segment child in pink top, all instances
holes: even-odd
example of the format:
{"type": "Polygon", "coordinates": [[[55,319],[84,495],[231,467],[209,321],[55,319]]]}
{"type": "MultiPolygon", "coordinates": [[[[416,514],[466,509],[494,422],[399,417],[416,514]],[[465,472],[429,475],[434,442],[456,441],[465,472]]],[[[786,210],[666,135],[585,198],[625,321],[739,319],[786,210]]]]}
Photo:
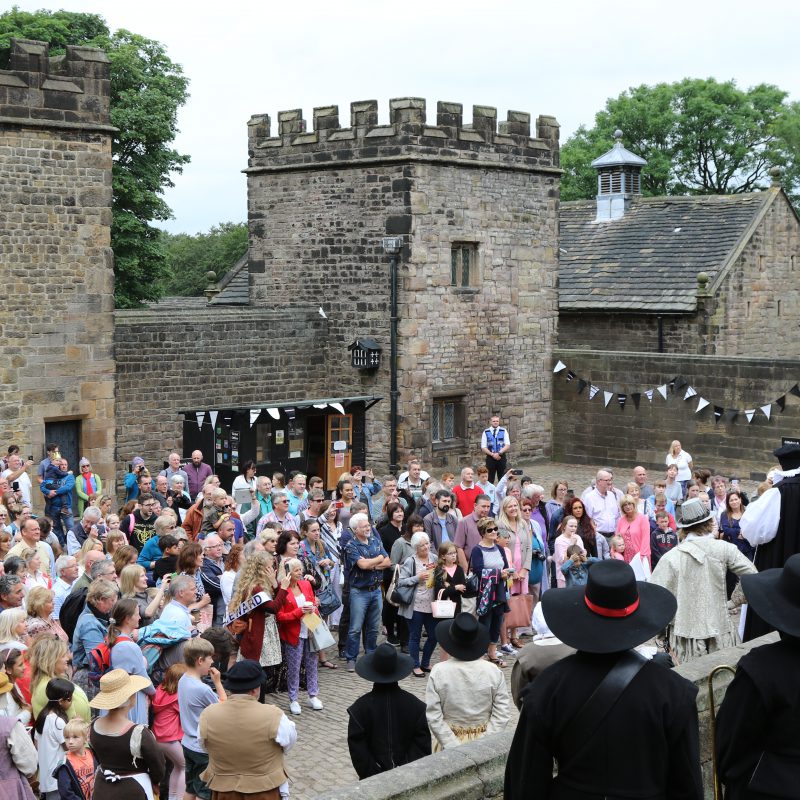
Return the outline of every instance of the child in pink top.
{"type": "Polygon", "coordinates": [[[178,703],[177,684],[188,667],[183,663],[178,663],[168,669],[161,684],[156,690],[152,703],[154,713],[152,731],[165,758],[171,761],[173,766],[169,782],[169,800],[182,800],[185,792],[185,763],[181,740],[183,736],[178,703]]]}
{"type": "Polygon", "coordinates": [[[614,535],[609,539],[610,553],[612,559],[624,560],[625,542],[622,536],[614,535]]]}
{"type": "Polygon", "coordinates": [[[567,559],[567,549],[572,546],[578,545],[585,554],[585,548],[582,539],[577,533],[578,527],[578,522],[576,518],[572,516],[566,516],[558,526],[559,534],[554,543],[554,558],[556,566],[556,578],[558,587],[564,588],[566,584],[566,578],[561,568],[567,559]]]}

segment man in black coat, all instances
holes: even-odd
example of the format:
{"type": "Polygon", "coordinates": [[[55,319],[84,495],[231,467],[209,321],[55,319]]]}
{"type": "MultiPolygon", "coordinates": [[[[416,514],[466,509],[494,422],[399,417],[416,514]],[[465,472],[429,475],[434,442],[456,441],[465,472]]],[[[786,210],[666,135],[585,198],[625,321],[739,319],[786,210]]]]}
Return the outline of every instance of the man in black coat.
{"type": "Polygon", "coordinates": [[[353,766],[361,780],[416,760],[431,753],[431,735],[427,724],[425,703],[399,686],[397,681],[409,675],[413,668],[413,661],[410,656],[399,654],[393,645],[384,642],[374,651],[358,660],[355,669],[359,676],[374,683],[372,691],[360,698],[349,707],[348,744],[353,766]]]}
{"type": "Polygon", "coordinates": [[[765,800],[769,798],[796,798],[800,796],[800,682],[796,679],[800,672],[800,554],[787,559],[784,567],[742,577],[742,586],[749,604],[763,621],[779,631],[782,640],[753,649],[739,661],[735,677],[728,687],[717,717],[716,753],[719,778],[725,785],[725,800],[765,800]]]}
{"type": "MultiPolygon", "coordinates": [[[[774,451],[782,470],[774,477],[775,485],[747,507],[740,523],[741,533],[756,550],[754,562],[759,572],[783,567],[789,557],[800,552],[800,445],[785,445],[774,451]]],[[[756,612],[748,607],[745,619],[744,641],[748,641],[771,632],[775,629],[766,623],[756,612]]]]}
{"type": "Polygon", "coordinates": [[[504,800],[608,800],[645,798],[663,800],[702,800],[695,686],[662,665],[647,660],[631,649],[665,628],[678,605],[670,592],[656,585],[636,582],[632,567],[616,559],[597,563],[589,573],[587,586],[547,591],[542,599],[544,614],[555,637],[579,651],[544,670],[524,693],[521,714],[506,767],[504,800]],[[558,763],[558,777],[553,777],[554,761],[558,763]]]}

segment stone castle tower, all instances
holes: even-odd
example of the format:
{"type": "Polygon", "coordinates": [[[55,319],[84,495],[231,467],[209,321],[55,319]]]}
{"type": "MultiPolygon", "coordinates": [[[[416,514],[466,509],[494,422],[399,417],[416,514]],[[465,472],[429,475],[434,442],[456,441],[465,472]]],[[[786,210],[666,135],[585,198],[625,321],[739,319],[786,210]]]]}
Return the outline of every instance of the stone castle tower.
{"type": "Polygon", "coordinates": [[[326,340],[312,343],[304,370],[316,379],[325,374],[330,391],[385,398],[366,418],[370,462],[388,464],[390,302],[389,261],[380,243],[386,235],[403,237],[399,289],[399,461],[412,452],[431,465],[477,460],[480,435],[491,411],[500,411],[510,428],[516,458],[550,452],[550,359],[557,323],[557,256],[559,189],[559,127],[554,117],[540,116],[532,139],[530,114],[512,111],[498,129],[496,108],[474,105],[472,125],[464,124],[461,104],[438,102],[435,125],[428,122],[423,98],[391,99],[389,125],[379,125],[376,101],[351,103],[350,127],[342,128],[337,107],[315,108],[310,132],[300,110],[279,112],[276,136],[267,115],[252,116],[249,125],[248,201],[250,238],[250,303],[294,315],[296,310],[321,307],[328,316],[326,340]],[[382,364],[375,373],[358,372],[349,365],[347,346],[358,337],[371,337],[383,347],[382,364]]]}
{"type": "Polygon", "coordinates": [[[4,289],[0,359],[0,441],[18,443],[25,457],[42,458],[45,441],[54,438],[71,457],[71,468],[78,473],[77,454],[86,455],[110,485],[114,470],[113,258],[110,243],[112,177],[109,66],[106,54],[93,48],[68,47],[65,56],[49,57],[47,43],[13,39],[9,69],[0,71],[0,257],[4,289]]]}

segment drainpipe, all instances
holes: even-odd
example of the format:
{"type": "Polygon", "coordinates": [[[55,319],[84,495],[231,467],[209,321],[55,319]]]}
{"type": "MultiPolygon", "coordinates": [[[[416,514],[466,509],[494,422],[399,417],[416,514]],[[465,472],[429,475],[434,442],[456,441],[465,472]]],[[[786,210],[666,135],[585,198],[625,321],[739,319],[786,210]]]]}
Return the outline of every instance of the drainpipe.
{"type": "Polygon", "coordinates": [[[397,352],[398,330],[398,261],[403,242],[402,237],[384,237],[382,241],[384,251],[390,256],[390,405],[390,473],[397,474],[398,468],[397,431],[398,427],[398,359],[397,352]]]}
{"type": "Polygon", "coordinates": [[[662,316],[658,314],[657,319],[658,345],[657,353],[664,353],[663,319],[662,316]]]}

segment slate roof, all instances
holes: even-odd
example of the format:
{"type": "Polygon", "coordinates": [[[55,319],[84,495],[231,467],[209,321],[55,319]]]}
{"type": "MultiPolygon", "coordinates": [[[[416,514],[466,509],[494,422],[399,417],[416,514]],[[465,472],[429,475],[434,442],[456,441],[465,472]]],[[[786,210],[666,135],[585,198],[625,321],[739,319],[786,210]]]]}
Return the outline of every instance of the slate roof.
{"type": "Polygon", "coordinates": [[[705,271],[710,277],[709,288],[713,291],[716,279],[738,255],[779,191],[772,189],[762,192],[720,196],[633,198],[623,218],[595,224],[596,200],[563,202],[560,208],[559,307],[562,311],[613,311],[685,313],[696,310],[697,273],[705,271]]]}
{"type": "Polygon", "coordinates": [[[210,301],[209,305],[248,305],[250,301],[249,290],[248,251],[245,253],[226,275],[217,283],[221,291],[210,301]]]}

